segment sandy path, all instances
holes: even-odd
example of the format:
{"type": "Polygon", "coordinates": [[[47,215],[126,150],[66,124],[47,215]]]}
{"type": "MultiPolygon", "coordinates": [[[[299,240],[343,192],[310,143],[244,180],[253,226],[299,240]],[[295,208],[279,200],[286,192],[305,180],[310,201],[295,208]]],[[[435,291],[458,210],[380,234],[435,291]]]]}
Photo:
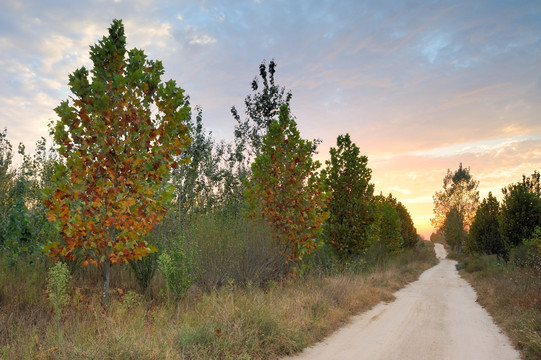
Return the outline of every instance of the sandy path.
{"type": "Polygon", "coordinates": [[[369,311],[353,318],[350,324],[336,332],[330,337],[290,359],[330,360],[367,359],[453,359],[462,360],[467,359],[486,360],[520,359],[519,353],[511,346],[507,338],[493,322],[489,315],[476,301],[476,294],[469,284],[461,278],[455,268],[455,261],[444,259],[447,253],[441,244],[436,244],[436,255],[441,259],[440,263],[422,274],[419,280],[409,285],[395,294],[396,300],[389,304],[381,303],[369,311]]]}

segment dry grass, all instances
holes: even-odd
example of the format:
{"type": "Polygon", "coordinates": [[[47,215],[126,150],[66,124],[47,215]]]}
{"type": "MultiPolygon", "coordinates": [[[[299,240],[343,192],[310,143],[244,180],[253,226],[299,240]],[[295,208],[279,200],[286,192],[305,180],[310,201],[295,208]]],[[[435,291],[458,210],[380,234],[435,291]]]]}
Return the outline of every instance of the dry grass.
{"type": "Polygon", "coordinates": [[[193,291],[177,303],[148,302],[131,290],[135,282],[125,274],[117,277],[109,308],[105,310],[99,306],[99,290],[94,284],[97,274],[76,275],[71,284],[71,300],[63,314],[59,337],[53,319],[54,315],[45,293],[45,265],[36,265],[32,268],[10,268],[5,263],[0,266],[0,334],[0,359],[272,359],[296,352],[326,336],[346,322],[351,315],[367,310],[379,302],[392,300],[395,291],[417,278],[420,273],[435,263],[434,254],[424,245],[386,262],[375,271],[358,275],[344,273],[324,278],[307,276],[282,283],[269,282],[266,287],[226,285],[214,292],[193,291]]]}
{"type": "Polygon", "coordinates": [[[484,257],[466,261],[465,270],[461,270],[461,274],[475,289],[478,295],[478,301],[492,316],[494,320],[507,334],[525,359],[541,359],[541,273],[530,268],[517,268],[512,265],[499,262],[493,257],[484,257]]]}

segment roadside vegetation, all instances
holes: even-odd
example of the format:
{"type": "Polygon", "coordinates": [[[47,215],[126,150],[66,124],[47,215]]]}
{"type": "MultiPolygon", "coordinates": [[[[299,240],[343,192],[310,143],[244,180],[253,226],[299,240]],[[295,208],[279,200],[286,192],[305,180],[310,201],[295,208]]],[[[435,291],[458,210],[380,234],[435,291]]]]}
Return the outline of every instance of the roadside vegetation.
{"type": "MultiPolygon", "coordinates": [[[[541,273],[538,268],[524,267],[513,261],[506,263],[493,255],[485,255],[477,257],[468,257],[458,264],[464,267],[460,274],[474,287],[478,296],[478,302],[490,313],[494,320],[505,332],[510,338],[516,348],[520,350],[525,359],[541,359],[541,273]]],[[[518,257],[516,261],[521,261],[518,257]]]]}
{"type": "MultiPolygon", "coordinates": [[[[436,262],[430,244],[423,241],[414,248],[393,257],[348,265],[340,270],[337,261],[333,271],[314,266],[305,276],[279,281],[269,281],[263,287],[251,283],[243,284],[230,280],[221,287],[206,291],[196,285],[178,299],[152,295],[152,300],[146,300],[140,292],[135,278],[128,268],[122,266],[112,279],[109,304],[105,309],[101,305],[99,279],[102,275],[94,268],[79,269],[68,283],[65,294],[69,299],[60,310],[60,324],[56,322],[56,309],[51,302],[47,288],[47,265],[42,262],[14,269],[4,262],[1,267],[2,274],[11,273],[0,279],[1,322],[8,325],[0,328],[0,359],[272,359],[294,353],[319,340],[346,323],[350,316],[369,309],[381,301],[392,301],[394,292],[415,279],[436,262]]],[[[159,275],[152,279],[151,288],[158,292],[165,286],[163,276],[159,275]]]]}
{"type": "Polygon", "coordinates": [[[529,176],[523,176],[522,181],[511,184],[502,189],[503,197],[501,204],[491,192],[480,204],[477,189],[478,182],[473,179],[468,169],[463,169],[461,163],[459,169],[453,173],[449,171],[444,180],[444,190],[434,195],[436,216],[433,223],[439,226],[439,231],[432,234],[431,240],[445,242],[452,249],[448,257],[458,261],[457,268],[476,290],[479,302],[492,316],[495,321],[507,334],[525,359],[541,359],[541,207],[540,174],[536,170],[529,176]]]}
{"type": "Polygon", "coordinates": [[[383,301],[390,301],[393,293],[436,262],[431,245],[419,239],[407,208],[391,195],[375,195],[368,160],[346,134],[339,136],[324,167],[312,158],[320,141],[301,138],[290,104],[293,94],[275,83],[276,62],[262,63],[244,102],[246,119],[233,106],[234,142],[217,141],[203,126],[203,109],[191,106],[186,92],[174,80],[162,81],[164,70],[160,61],[149,60],[141,49],[127,50],[122,21],[114,20],[107,35],[89,50],[93,69],[79,68],[68,77],[71,96],[55,109],[58,119],[50,124],[53,146],[41,138],[33,155],[27,154],[23,145],[19,145],[17,157],[4,129],[0,134],[0,338],[0,359],[268,359],[294,353],[333,331],[353,315],[383,301]]]}

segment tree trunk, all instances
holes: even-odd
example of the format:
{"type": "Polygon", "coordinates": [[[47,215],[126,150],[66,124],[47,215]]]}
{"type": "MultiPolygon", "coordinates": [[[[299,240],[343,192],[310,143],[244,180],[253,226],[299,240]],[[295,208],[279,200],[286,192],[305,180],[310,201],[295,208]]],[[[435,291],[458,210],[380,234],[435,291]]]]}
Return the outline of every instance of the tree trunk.
{"type": "Polygon", "coordinates": [[[109,259],[107,258],[104,262],[102,266],[103,289],[102,296],[102,306],[106,307],[107,305],[109,286],[110,281],[111,263],[109,259]]]}

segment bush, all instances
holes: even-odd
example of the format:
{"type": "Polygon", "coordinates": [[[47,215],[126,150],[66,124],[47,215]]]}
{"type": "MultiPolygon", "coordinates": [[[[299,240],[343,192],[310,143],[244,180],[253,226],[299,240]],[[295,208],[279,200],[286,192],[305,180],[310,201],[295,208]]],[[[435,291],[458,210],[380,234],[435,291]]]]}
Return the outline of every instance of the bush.
{"type": "Polygon", "coordinates": [[[68,288],[68,284],[71,278],[71,275],[67,265],[61,262],[57,262],[49,269],[48,276],[47,289],[49,298],[54,308],[57,333],[57,341],[60,343],[62,339],[62,331],[60,325],[61,314],[62,310],[67,304],[69,300],[69,295],[67,292],[68,288]]]}
{"type": "Polygon", "coordinates": [[[525,245],[521,245],[511,249],[510,254],[510,262],[515,266],[521,268],[527,267],[529,264],[529,247],[525,245]]]}
{"type": "Polygon", "coordinates": [[[69,295],[67,292],[68,286],[71,276],[67,265],[61,262],[56,262],[49,270],[47,289],[49,298],[54,307],[57,318],[60,318],[60,313],[63,307],[68,303],[69,299],[69,295]]]}
{"type": "Polygon", "coordinates": [[[386,258],[386,250],[384,245],[379,242],[369,247],[364,255],[364,258],[369,268],[377,268],[383,265],[386,258]]]}
{"type": "Polygon", "coordinates": [[[456,267],[458,271],[459,270],[463,269],[469,273],[479,272],[499,266],[499,261],[496,255],[486,255],[484,256],[478,256],[466,258],[461,262],[457,263],[456,267]]]}
{"type": "Polygon", "coordinates": [[[138,284],[142,292],[148,297],[149,295],[149,289],[150,283],[155,274],[156,270],[158,266],[158,253],[156,252],[146,256],[139,260],[132,259],[129,263],[131,268],[136,278],[138,284]]]}
{"type": "Polygon", "coordinates": [[[186,293],[193,281],[194,277],[194,258],[195,250],[193,244],[187,244],[182,237],[177,243],[170,244],[173,245],[160,255],[157,260],[159,268],[166,282],[166,289],[167,297],[172,296],[176,301],[180,298],[182,294],[186,293]]]}
{"type": "Polygon", "coordinates": [[[526,239],[523,241],[523,245],[526,249],[527,261],[527,265],[528,265],[537,270],[541,270],[541,227],[539,226],[535,228],[535,230],[530,239],[526,239]]]}
{"type": "Polygon", "coordinates": [[[327,243],[323,243],[323,246],[313,251],[303,259],[304,271],[305,274],[313,274],[318,277],[324,277],[336,274],[340,272],[342,268],[341,262],[334,248],[327,243]]]}

